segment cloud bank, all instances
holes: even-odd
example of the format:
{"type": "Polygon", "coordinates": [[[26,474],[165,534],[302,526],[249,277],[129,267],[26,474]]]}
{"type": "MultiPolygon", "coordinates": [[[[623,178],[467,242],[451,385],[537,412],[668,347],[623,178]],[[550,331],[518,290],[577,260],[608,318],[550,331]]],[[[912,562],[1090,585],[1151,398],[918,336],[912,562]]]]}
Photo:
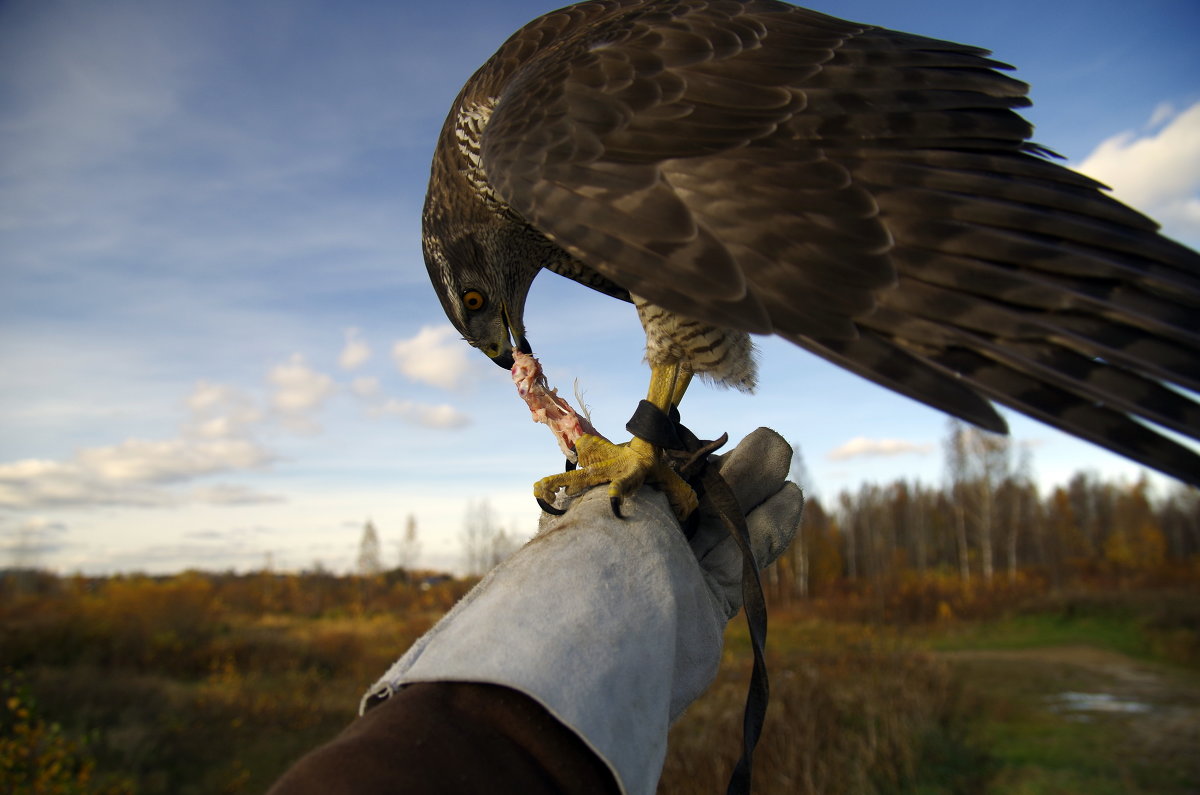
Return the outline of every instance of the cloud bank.
{"type": "Polygon", "coordinates": [[[431,428],[452,429],[464,427],[472,422],[469,417],[448,404],[439,404],[435,405],[390,399],[376,408],[376,413],[400,417],[412,423],[431,428]]]}
{"type": "MultiPolygon", "coordinates": [[[[161,487],[208,475],[264,467],[273,459],[270,452],[246,439],[205,439],[181,437],[163,440],[130,439],[115,445],[82,449],[66,461],[27,459],[0,465],[0,507],[22,509],[49,507],[119,505],[151,507],[175,504],[182,501],[180,495],[161,487]]],[[[204,500],[204,493],[195,495],[204,500]]]]}
{"type": "Polygon", "coordinates": [[[335,384],[330,376],[317,372],[307,365],[302,355],[296,353],[285,363],[273,367],[268,374],[268,380],[275,388],[271,403],[273,408],[287,427],[300,432],[314,432],[320,428],[310,414],[322,405],[335,391],[335,384]]]}
{"type": "Polygon", "coordinates": [[[130,438],[115,444],[83,448],[65,460],[26,459],[0,464],[0,508],[25,510],[58,507],[130,506],[135,507],[156,507],[198,502],[217,505],[250,504],[278,501],[278,498],[237,485],[213,484],[188,490],[173,488],[199,478],[265,468],[276,456],[251,436],[251,430],[265,419],[249,395],[227,385],[200,381],[184,403],[188,412],[178,436],[164,439],[130,438]]]}
{"type": "Polygon", "coordinates": [[[1076,169],[1111,186],[1115,197],[1159,221],[1168,235],[1200,241],[1200,106],[1198,102],[1180,112],[1168,105],[1159,105],[1142,131],[1125,131],[1102,142],[1076,169]]]}
{"type": "Polygon", "coordinates": [[[412,338],[397,341],[392,348],[393,359],[400,372],[412,380],[449,390],[457,390],[466,386],[470,365],[467,357],[469,350],[468,346],[463,345],[455,329],[448,325],[425,326],[412,338]]]}

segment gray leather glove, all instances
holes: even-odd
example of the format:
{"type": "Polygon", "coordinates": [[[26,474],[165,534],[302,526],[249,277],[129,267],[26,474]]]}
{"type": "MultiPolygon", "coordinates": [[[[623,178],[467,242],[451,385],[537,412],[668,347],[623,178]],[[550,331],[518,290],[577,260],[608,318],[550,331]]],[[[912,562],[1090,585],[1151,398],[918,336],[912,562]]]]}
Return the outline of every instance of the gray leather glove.
{"type": "MultiPolygon", "coordinates": [[[[545,518],[536,538],[482,579],[437,625],[415,643],[367,693],[363,708],[410,683],[426,681],[485,682],[507,686],[530,696],[581,737],[611,768],[625,793],[654,793],[662,767],[669,725],[712,682],[720,662],[724,625],[740,608],[742,555],[720,521],[704,513],[690,543],[684,536],[663,495],[646,486],[625,505],[626,520],[613,517],[605,488],[596,488],[572,502],[565,516],[545,518]]],[[[759,568],[774,560],[789,544],[799,524],[804,500],[797,485],[785,482],[792,450],[778,434],[760,427],[720,461],[721,470],[746,515],[759,568]]]]}

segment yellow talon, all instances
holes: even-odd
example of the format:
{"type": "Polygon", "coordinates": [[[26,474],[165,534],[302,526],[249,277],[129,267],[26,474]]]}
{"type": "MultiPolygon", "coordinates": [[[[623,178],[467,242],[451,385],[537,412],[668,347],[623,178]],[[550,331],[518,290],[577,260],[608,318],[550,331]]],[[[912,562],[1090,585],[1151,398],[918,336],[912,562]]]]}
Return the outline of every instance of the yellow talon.
{"type": "Polygon", "coordinates": [[[658,449],[641,439],[634,439],[626,445],[617,445],[596,436],[585,435],[575,443],[580,465],[576,470],[544,477],[534,485],[534,496],[552,505],[558,491],[563,488],[570,497],[601,484],[609,483],[608,493],[618,516],[620,500],[631,496],[647,481],[658,486],[666,494],[674,512],[682,522],[697,507],[697,498],[691,487],[677,475],[663,459],[658,449]]]}
{"type": "MultiPolygon", "coordinates": [[[[575,470],[546,477],[534,484],[534,495],[542,505],[553,505],[557,492],[563,488],[570,497],[604,483],[610,483],[608,493],[612,502],[614,513],[620,517],[620,500],[632,496],[646,481],[656,485],[666,494],[674,512],[681,522],[696,509],[698,502],[695,492],[666,462],[658,448],[643,439],[634,438],[628,444],[618,445],[593,435],[582,435],[575,444],[579,467],[575,470]]],[[[679,403],[691,379],[690,371],[675,365],[652,365],[650,388],[646,399],[665,412],[679,403]]]]}

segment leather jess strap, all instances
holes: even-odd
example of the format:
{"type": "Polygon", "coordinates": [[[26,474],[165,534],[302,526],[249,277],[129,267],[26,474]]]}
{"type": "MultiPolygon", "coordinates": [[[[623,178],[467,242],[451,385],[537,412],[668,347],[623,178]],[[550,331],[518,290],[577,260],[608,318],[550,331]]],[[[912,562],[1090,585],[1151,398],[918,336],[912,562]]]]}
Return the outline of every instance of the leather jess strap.
{"type": "MultiPolygon", "coordinates": [[[[677,409],[673,407],[669,416],[647,400],[642,400],[626,427],[630,433],[665,450],[680,476],[692,486],[702,504],[706,503],[721,520],[742,553],[742,589],[743,603],[754,659],[744,712],[742,753],[732,773],[727,789],[727,795],[748,795],[751,790],[754,751],[763,728],[769,697],[769,685],[764,653],[767,630],[767,614],[764,595],[744,513],[731,489],[716,467],[708,465],[708,457],[728,441],[727,433],[710,442],[701,441],[680,422],[677,409]]],[[[697,510],[683,528],[689,540],[694,535],[698,516],[697,510]]]]}

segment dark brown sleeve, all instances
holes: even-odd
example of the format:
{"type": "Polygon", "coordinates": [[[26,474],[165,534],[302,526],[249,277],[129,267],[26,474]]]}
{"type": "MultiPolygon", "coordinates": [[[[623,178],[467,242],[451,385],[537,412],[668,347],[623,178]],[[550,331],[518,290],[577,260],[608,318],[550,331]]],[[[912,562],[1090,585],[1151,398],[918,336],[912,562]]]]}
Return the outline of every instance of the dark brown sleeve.
{"type": "Polygon", "coordinates": [[[470,795],[486,792],[501,795],[611,795],[619,791],[608,767],[574,734],[529,697],[499,685],[463,683],[422,683],[408,686],[358,718],[335,739],[302,757],[274,785],[268,795],[375,795],[383,793],[470,795]]]}

